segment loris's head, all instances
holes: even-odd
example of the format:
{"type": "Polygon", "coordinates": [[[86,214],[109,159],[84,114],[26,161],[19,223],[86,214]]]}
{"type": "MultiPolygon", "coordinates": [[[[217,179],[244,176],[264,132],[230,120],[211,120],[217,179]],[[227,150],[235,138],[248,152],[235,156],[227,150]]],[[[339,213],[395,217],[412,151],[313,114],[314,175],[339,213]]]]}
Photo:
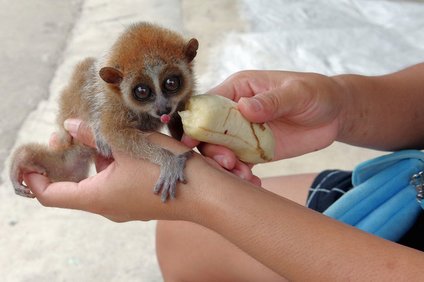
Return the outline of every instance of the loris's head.
{"type": "Polygon", "coordinates": [[[181,108],[192,94],[194,87],[194,81],[191,63],[197,53],[198,43],[197,39],[184,40],[179,34],[152,24],[141,23],[129,27],[115,43],[106,61],[106,65],[100,70],[99,75],[117,95],[121,95],[124,102],[131,110],[137,113],[145,113],[166,123],[172,115],[176,113],[177,107],[181,108]]]}

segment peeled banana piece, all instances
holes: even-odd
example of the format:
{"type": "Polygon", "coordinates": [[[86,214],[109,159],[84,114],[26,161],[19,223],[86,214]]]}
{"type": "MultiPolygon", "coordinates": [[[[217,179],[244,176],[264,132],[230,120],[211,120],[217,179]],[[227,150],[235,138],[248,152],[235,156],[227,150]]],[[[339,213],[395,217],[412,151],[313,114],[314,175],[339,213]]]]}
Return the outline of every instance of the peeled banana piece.
{"type": "Polygon", "coordinates": [[[274,154],[275,141],[272,132],[267,124],[257,124],[249,122],[237,109],[237,103],[227,98],[216,95],[203,94],[191,97],[184,111],[178,112],[182,120],[184,131],[188,136],[200,141],[224,146],[232,150],[239,159],[245,162],[254,164],[272,161],[274,154]]]}

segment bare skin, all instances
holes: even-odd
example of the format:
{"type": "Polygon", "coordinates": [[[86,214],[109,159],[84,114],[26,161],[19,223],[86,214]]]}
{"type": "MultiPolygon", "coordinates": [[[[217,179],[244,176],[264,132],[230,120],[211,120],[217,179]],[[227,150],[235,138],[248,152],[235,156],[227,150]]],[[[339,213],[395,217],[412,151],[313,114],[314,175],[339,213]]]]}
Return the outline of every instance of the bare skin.
{"type": "MultiPolygon", "coordinates": [[[[189,222],[179,221],[161,221],[157,223],[156,249],[163,276],[165,281],[253,281],[285,281],[287,280],[260,263],[218,234],[200,225],[189,222]],[[186,267],[188,265],[193,267],[186,267]]],[[[261,180],[264,188],[283,197],[290,199],[301,205],[305,204],[309,187],[317,174],[302,174],[268,178],[261,180]]]]}
{"type": "MultiPolygon", "coordinates": [[[[158,167],[146,161],[132,159],[127,155],[112,148],[114,160],[97,175],[77,183],[51,183],[45,176],[37,174],[24,175],[25,181],[42,205],[78,209],[100,214],[114,221],[144,220],[159,219],[191,222],[192,227],[182,225],[182,229],[191,233],[178,233],[176,221],[168,225],[160,223],[158,237],[175,246],[180,251],[167,258],[162,245],[158,246],[160,263],[167,281],[206,281],[190,271],[209,263],[217,263],[224,258],[229,267],[215,270],[220,275],[236,279],[228,270],[246,271],[245,277],[258,277],[257,281],[277,280],[320,281],[415,281],[419,279],[424,258],[423,253],[373,236],[312,211],[286,198],[258,187],[231,174],[196,153],[187,163],[186,172],[188,184],[179,184],[178,200],[163,204],[151,193],[151,188],[160,173],[158,167]],[[198,238],[197,244],[203,245],[210,253],[198,252],[186,240],[198,238]],[[182,258],[189,254],[189,263],[176,269],[182,258]],[[212,245],[205,244],[202,238],[209,239],[212,245]],[[172,237],[160,232],[167,230],[172,237]],[[194,224],[203,226],[193,230],[194,224]]],[[[424,74],[424,65],[420,64],[394,74],[378,77],[366,77],[354,75],[327,77],[321,75],[281,72],[244,72],[235,75],[213,91],[217,94],[227,94],[239,103],[239,108],[245,116],[258,122],[269,120],[278,141],[276,160],[324,148],[336,140],[356,145],[384,149],[423,148],[424,116],[420,110],[424,99],[422,78],[424,74]],[[253,98],[240,100],[240,96],[260,98],[251,103],[253,98]]],[[[185,152],[188,148],[179,142],[159,134],[151,134],[150,141],[176,153],[185,152]]],[[[212,160],[217,153],[225,158],[218,158],[218,163],[227,157],[226,164],[234,162],[233,155],[224,148],[202,143],[201,151],[212,160]]],[[[305,183],[293,183],[283,182],[282,187],[307,187],[305,183]]],[[[184,143],[196,143],[186,137],[184,143]]],[[[78,138],[78,131],[72,135],[78,138]]],[[[304,199],[304,195],[296,199],[304,199]]]]}
{"type": "MultiPolygon", "coordinates": [[[[77,183],[68,182],[52,183],[44,176],[37,174],[26,175],[25,180],[42,205],[84,210],[102,215],[117,222],[133,220],[149,220],[153,219],[189,221],[212,230],[279,275],[291,280],[310,281],[350,280],[359,281],[369,280],[398,281],[402,279],[412,281],[419,276],[424,258],[423,253],[372,236],[321,215],[289,200],[255,186],[213,166],[201,156],[196,155],[187,162],[187,177],[190,181],[179,186],[178,200],[164,204],[151,193],[151,186],[156,180],[160,170],[157,166],[148,162],[132,159],[124,154],[118,152],[114,154],[115,160],[104,170],[95,176],[77,183]],[[145,171],[142,177],[138,177],[140,171],[145,171]],[[328,271],[321,271],[324,265],[328,271]]],[[[176,141],[164,136],[153,134],[152,140],[176,153],[185,151],[187,148],[176,141]]]]}
{"type": "MultiPolygon", "coordinates": [[[[355,75],[343,75],[330,79],[324,76],[313,74],[274,72],[261,72],[245,71],[232,76],[210,92],[228,97],[239,102],[239,108],[249,120],[259,122],[270,122],[275,134],[280,141],[277,145],[277,159],[298,155],[308,151],[324,147],[335,139],[356,145],[380,149],[417,148],[423,147],[423,136],[413,129],[417,124],[422,125],[423,117],[413,112],[420,109],[413,105],[420,102],[423,85],[420,80],[420,74],[424,74],[424,66],[421,64],[396,73],[374,78],[355,75]],[[408,99],[398,99],[401,91],[409,94],[408,99]],[[404,134],[406,138],[386,138],[399,133],[404,134]],[[342,107],[352,102],[356,102],[356,107],[342,107]],[[386,126],[394,118],[394,126],[386,126]],[[292,140],[303,145],[293,146],[292,140]],[[256,97],[255,101],[241,97],[256,97]],[[388,99],[392,102],[386,105],[382,102],[388,99]],[[345,91],[345,97],[338,96],[345,91]],[[401,113],[400,117],[392,114],[401,113]],[[284,90],[286,95],[280,95],[284,90]],[[283,150],[289,148],[289,153],[283,150]],[[356,117],[350,120],[349,116],[356,117]]],[[[261,267],[260,263],[247,256],[239,249],[224,241],[221,237],[211,232],[207,234],[204,228],[188,223],[167,222],[158,223],[157,242],[158,256],[164,275],[169,281],[180,280],[203,280],[209,277],[217,278],[211,274],[203,275],[209,263],[217,262],[221,263],[214,274],[220,277],[214,281],[276,281],[285,280],[269,269],[261,267]],[[198,256],[191,256],[190,265],[197,265],[187,272],[179,263],[182,259],[177,255],[186,251],[191,250],[198,256]],[[162,248],[163,245],[168,246],[177,242],[181,248],[176,252],[171,252],[172,248],[162,248]],[[204,265],[200,259],[206,252],[209,258],[204,265]],[[239,267],[234,267],[236,261],[239,267]]],[[[312,184],[313,174],[308,176],[286,176],[262,180],[263,187],[279,195],[303,205],[305,201],[307,188],[312,184]]],[[[233,154],[224,148],[208,144],[200,144],[185,135],[184,142],[191,146],[199,146],[204,154],[210,157],[226,155],[231,160],[233,154]]]]}

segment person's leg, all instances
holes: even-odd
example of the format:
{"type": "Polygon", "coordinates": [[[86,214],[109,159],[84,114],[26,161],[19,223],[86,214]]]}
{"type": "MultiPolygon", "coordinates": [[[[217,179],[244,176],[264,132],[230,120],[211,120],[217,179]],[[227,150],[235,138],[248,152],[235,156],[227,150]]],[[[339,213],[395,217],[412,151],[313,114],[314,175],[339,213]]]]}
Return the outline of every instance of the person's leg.
{"type": "MultiPolygon", "coordinates": [[[[189,222],[173,221],[159,221],[157,227],[156,245],[159,264],[165,281],[285,281],[285,279],[263,265],[214,232],[201,226],[189,222]]],[[[275,177],[262,180],[263,187],[277,194],[304,205],[306,201],[307,194],[316,174],[299,175],[275,177]]]]}

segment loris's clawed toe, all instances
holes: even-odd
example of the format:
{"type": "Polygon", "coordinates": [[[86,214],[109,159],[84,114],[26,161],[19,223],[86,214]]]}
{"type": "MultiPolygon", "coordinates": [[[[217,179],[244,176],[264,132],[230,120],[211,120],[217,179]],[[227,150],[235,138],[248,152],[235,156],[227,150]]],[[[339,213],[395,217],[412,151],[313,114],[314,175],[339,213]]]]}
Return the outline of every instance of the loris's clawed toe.
{"type": "Polygon", "coordinates": [[[11,161],[10,177],[14,190],[17,195],[29,198],[34,198],[35,196],[31,193],[30,189],[23,184],[23,175],[26,173],[37,173],[41,174],[46,175],[46,169],[41,166],[34,161],[35,156],[37,155],[37,151],[42,151],[46,147],[33,144],[27,144],[29,145],[22,146],[17,149],[14,154],[11,161]]]}
{"type": "Polygon", "coordinates": [[[176,197],[176,187],[179,182],[186,183],[184,172],[185,165],[188,158],[193,155],[191,151],[175,156],[169,160],[166,164],[162,165],[161,169],[160,176],[154,188],[154,193],[157,194],[161,191],[161,199],[164,203],[168,198],[173,199],[176,197]]]}
{"type": "Polygon", "coordinates": [[[28,187],[25,186],[21,184],[19,187],[14,187],[15,194],[24,197],[31,198],[35,198],[35,196],[28,187]]]}
{"type": "MultiPolygon", "coordinates": [[[[180,163],[179,165],[185,168],[186,161],[193,155],[193,151],[189,151],[177,156],[178,160],[180,163]]],[[[186,185],[187,181],[185,178],[184,170],[182,168],[179,172],[178,177],[179,182],[180,182],[186,185]]]]}
{"type": "Polygon", "coordinates": [[[36,173],[44,175],[46,175],[45,171],[46,170],[38,166],[21,166],[25,164],[21,163],[21,164],[17,164],[16,168],[13,172],[14,175],[12,179],[12,182],[15,193],[16,194],[20,196],[30,198],[34,198],[35,196],[28,187],[24,184],[23,179],[24,172],[25,173],[36,173]]]}

